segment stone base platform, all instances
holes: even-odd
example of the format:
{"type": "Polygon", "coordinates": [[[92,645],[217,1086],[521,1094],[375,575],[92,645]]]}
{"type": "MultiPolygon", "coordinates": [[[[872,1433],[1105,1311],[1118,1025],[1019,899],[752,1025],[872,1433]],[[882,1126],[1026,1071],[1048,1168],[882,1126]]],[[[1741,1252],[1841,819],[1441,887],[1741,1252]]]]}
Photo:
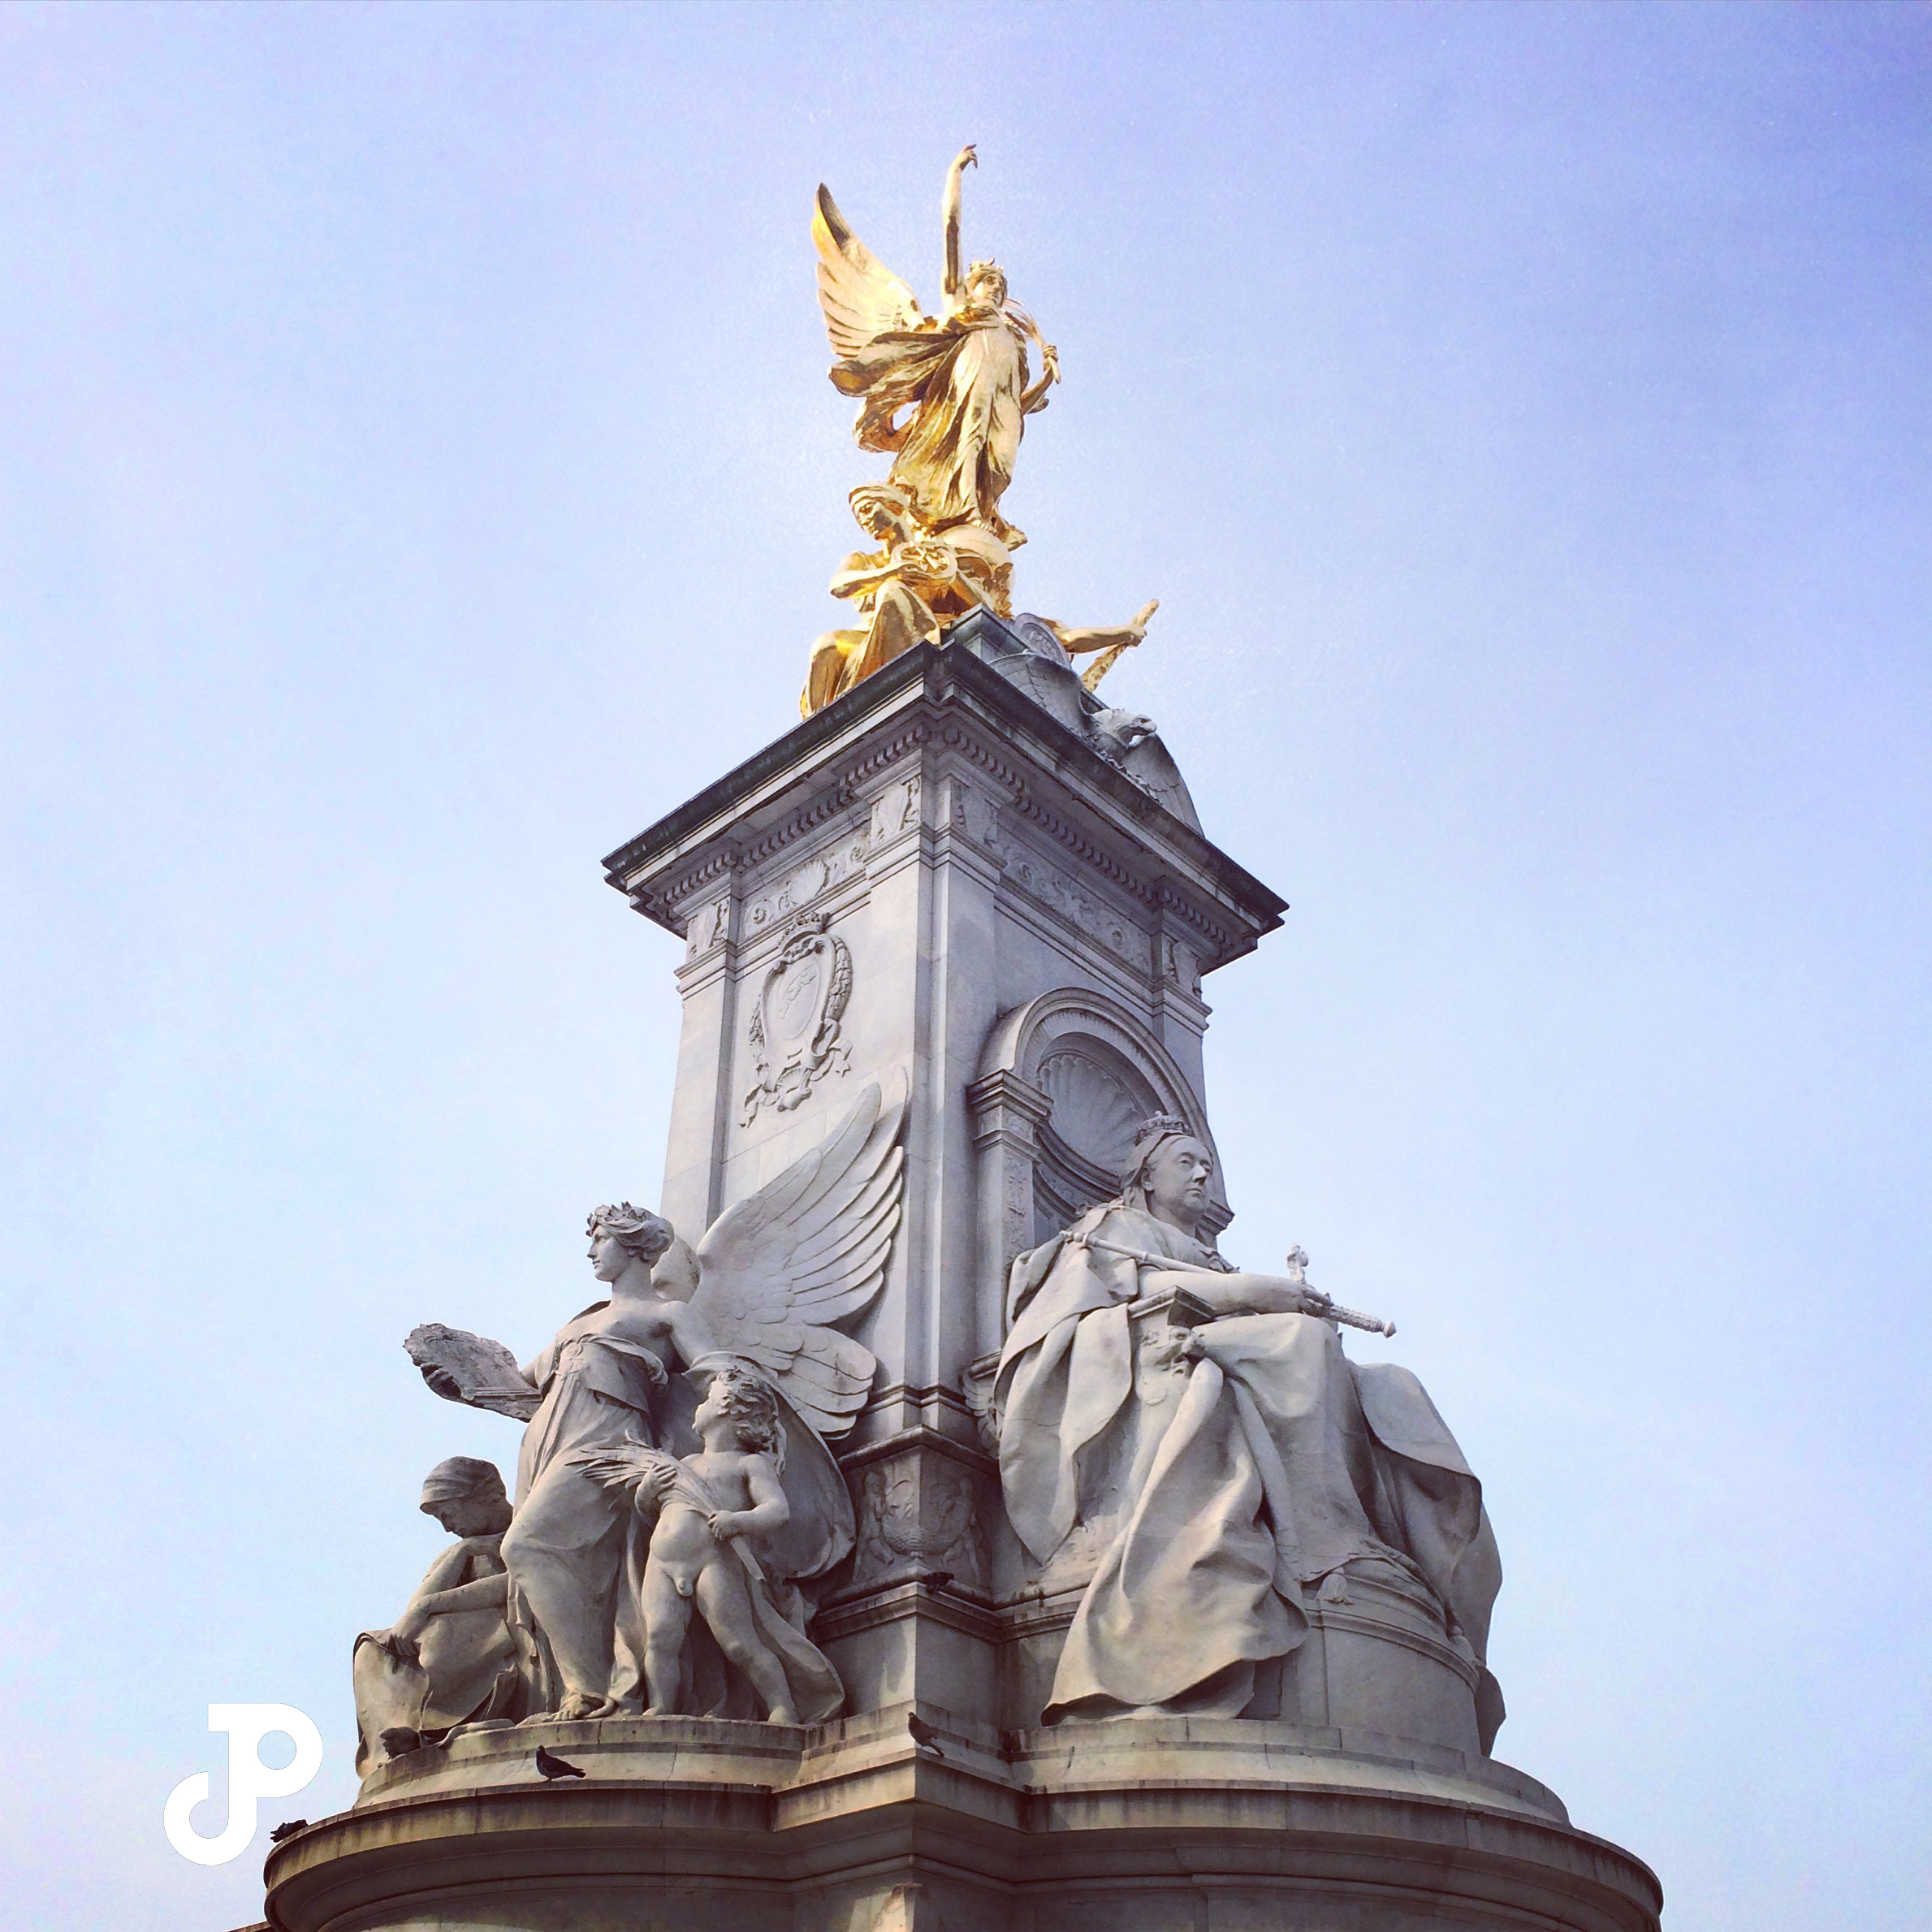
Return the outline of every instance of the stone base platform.
{"type": "Polygon", "coordinates": [[[1241,1719],[1149,1717],[999,1734],[910,1705],[808,1729],[687,1718],[560,1722],[474,1732],[391,1762],[370,1779],[354,1809],[318,1822],[273,1849],[265,1873],[272,1932],[1658,1932],[1661,1891],[1649,1869],[1623,1850],[1571,1828],[1559,1800],[1533,1780],[1498,1762],[1378,1735],[1241,1719]],[[586,1770],[586,1778],[546,1783],[534,1770],[539,1743],[586,1770]],[[907,1725],[915,1714],[934,1735],[916,1744],[907,1725]]]}

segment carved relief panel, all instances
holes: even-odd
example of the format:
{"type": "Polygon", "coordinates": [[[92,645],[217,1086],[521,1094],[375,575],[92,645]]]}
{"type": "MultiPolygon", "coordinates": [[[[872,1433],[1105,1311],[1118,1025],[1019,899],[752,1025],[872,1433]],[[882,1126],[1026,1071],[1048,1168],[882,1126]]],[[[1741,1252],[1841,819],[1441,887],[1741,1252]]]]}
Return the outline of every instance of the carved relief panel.
{"type": "Polygon", "coordinates": [[[871,1588],[888,1582],[942,1573],[971,1593],[987,1593],[991,1579],[987,1538],[979,1515],[974,1476],[959,1463],[944,1454],[915,1453],[869,1464],[858,1480],[858,1528],[852,1583],[858,1588],[871,1588]]]}
{"type": "Polygon", "coordinates": [[[841,1024],[853,987],[851,955],[844,941],[828,933],[823,914],[808,914],[798,920],[752,998],[748,1038],[757,1078],[745,1096],[741,1124],[748,1127],[767,1103],[782,1113],[798,1107],[827,1071],[844,1070],[849,1052],[840,1039],[841,1024]]]}

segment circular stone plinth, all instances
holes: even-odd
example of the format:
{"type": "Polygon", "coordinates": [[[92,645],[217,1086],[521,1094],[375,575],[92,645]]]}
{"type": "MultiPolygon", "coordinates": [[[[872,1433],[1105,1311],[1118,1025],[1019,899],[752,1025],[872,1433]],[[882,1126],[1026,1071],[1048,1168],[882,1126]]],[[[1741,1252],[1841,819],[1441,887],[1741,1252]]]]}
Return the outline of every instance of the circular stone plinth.
{"type": "Polygon", "coordinates": [[[1554,1794],[1506,1766],[1379,1735],[1233,1719],[1132,1718],[1000,1735],[923,1709],[934,1737],[915,1744],[904,1707],[807,1729],[694,1719],[625,1719],[473,1732],[383,1766],[350,1812],[321,1821],[274,1849],[267,1865],[268,1923],[278,1932],[1160,1932],[1235,1923],[1248,1932],[1416,1932],[1510,1927],[1512,1932],[1658,1932],[1661,1891],[1645,1866],[1615,1847],[1574,1830],[1554,1794]],[[550,1783],[535,1773],[538,1743],[587,1774],[550,1783]]]}

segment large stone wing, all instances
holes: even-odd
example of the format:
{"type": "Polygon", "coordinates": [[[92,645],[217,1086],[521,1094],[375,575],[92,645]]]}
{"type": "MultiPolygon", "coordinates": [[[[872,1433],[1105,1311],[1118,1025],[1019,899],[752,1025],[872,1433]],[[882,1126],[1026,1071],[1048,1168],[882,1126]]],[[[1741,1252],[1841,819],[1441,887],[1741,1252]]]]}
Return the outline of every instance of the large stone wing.
{"type": "Polygon", "coordinates": [[[812,227],[819,257],[816,283],[831,346],[841,359],[854,356],[882,332],[915,329],[924,318],[910,287],[878,261],[854,234],[826,187],[819,186],[812,227]]]}
{"type": "Polygon", "coordinates": [[[905,1102],[901,1090],[884,1104],[878,1085],[869,1086],[833,1134],[755,1194],[720,1215],[698,1244],[699,1282],[690,1304],[721,1351],[746,1358],[771,1376],[803,1418],[828,1438],[846,1433],[870,1390],[876,1361],[869,1350],[833,1327],[862,1313],[881,1289],[902,1208],[904,1156],[899,1140],[905,1102]]]}
{"type": "Polygon", "coordinates": [[[1202,829],[1191,794],[1172,755],[1158,736],[1150,736],[1126,754],[1122,767],[1132,780],[1177,817],[1198,832],[1202,829]]]}

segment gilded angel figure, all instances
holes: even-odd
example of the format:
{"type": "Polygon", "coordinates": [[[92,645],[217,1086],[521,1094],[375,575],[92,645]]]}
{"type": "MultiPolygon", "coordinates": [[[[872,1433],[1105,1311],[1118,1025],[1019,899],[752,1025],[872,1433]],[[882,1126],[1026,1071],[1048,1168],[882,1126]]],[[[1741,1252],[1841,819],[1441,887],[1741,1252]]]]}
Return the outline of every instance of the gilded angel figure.
{"type": "Polygon", "coordinates": [[[818,188],[814,226],[820,303],[836,361],[830,377],[841,393],[862,399],[855,431],[859,447],[894,455],[891,478],[908,493],[918,521],[933,532],[968,523],[985,529],[1010,550],[1025,542],[1024,534],[999,515],[999,501],[1009,481],[1027,416],[1046,406],[1048,389],[1059,377],[1057,355],[1031,316],[1009,299],[1006,276],[995,262],[975,261],[962,272],[960,259],[961,180],[965,167],[977,165],[974,146],[962,148],[949,168],[944,197],[944,314],[927,317],[906,283],[881,265],[856,237],[823,184],[818,188]],[[1040,373],[1031,377],[1028,344],[1039,348],[1040,373]]]}

